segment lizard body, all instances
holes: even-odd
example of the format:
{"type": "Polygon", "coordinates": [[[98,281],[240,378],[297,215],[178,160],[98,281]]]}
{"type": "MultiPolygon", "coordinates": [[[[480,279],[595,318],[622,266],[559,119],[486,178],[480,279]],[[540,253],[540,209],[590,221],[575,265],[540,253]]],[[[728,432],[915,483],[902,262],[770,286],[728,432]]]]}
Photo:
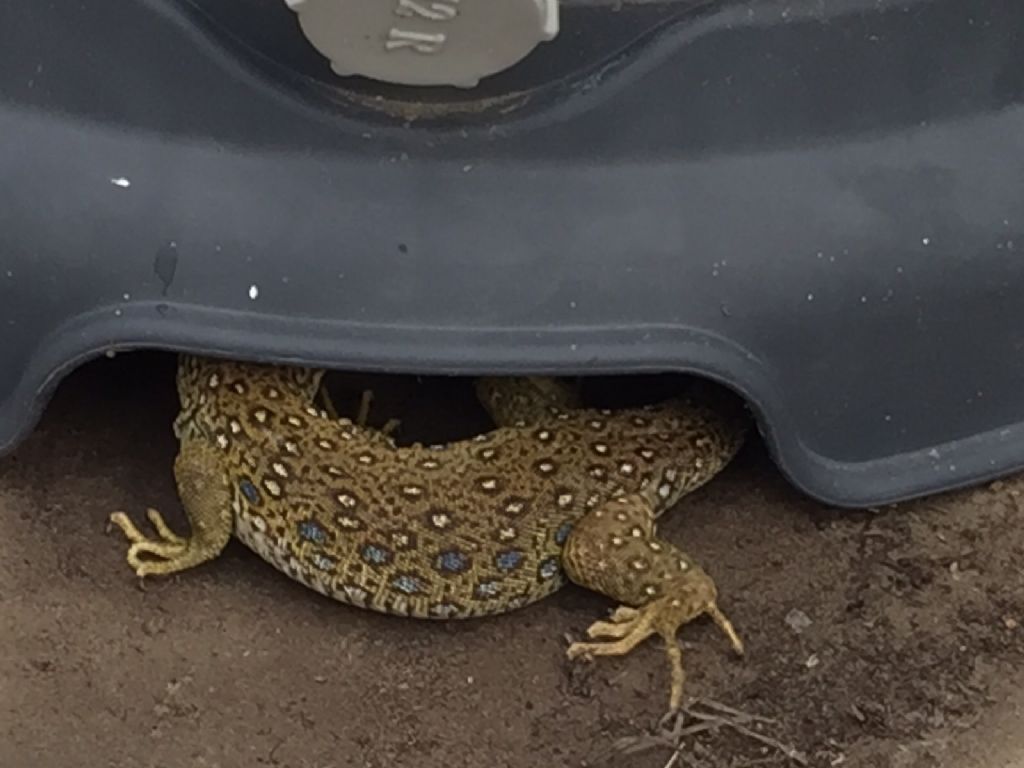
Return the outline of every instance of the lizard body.
{"type": "MultiPolygon", "coordinates": [[[[173,533],[154,509],[148,514],[160,538],[146,538],[122,512],[111,516],[133,542],[127,558],[140,576],[179,572],[218,556],[232,534],[282,572],[321,593],[356,606],[399,615],[439,620],[504,613],[548,596],[569,578],[623,603],[610,622],[596,622],[589,635],[615,642],[574,644],[570,656],[623,653],[654,632],[672,640],[668,655],[678,654],[675,629],[701,612],[710,614],[742,651],[739,639],[717,608],[714,584],[686,555],[654,534],[654,518],[715,475],[739,449],[746,419],[681,400],[616,412],[580,408],[573,391],[548,379],[480,379],[476,393],[499,427],[472,439],[438,446],[397,446],[387,435],[345,419],[333,419],[314,405],[324,372],[310,369],[254,365],[182,356],[177,381],[182,407],[174,428],[182,446],[174,466],[179,492],[192,528],[189,538],[173,533]]],[[[673,660],[673,707],[677,707],[682,685],[681,662],[673,660]]]]}

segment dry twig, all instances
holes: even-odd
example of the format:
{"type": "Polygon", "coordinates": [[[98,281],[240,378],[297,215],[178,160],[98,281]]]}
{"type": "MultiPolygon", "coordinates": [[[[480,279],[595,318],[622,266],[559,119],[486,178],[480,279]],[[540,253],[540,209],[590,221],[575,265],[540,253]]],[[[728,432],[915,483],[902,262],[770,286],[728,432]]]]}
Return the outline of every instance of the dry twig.
{"type": "Polygon", "coordinates": [[[669,747],[673,751],[664,768],[677,768],[684,766],[699,768],[700,764],[689,753],[689,746],[683,743],[691,737],[707,732],[716,733],[724,729],[730,729],[744,737],[777,751],[797,765],[808,766],[808,758],[804,753],[792,746],[756,730],[758,726],[779,724],[775,719],[747,713],[721,703],[706,699],[698,699],[689,703],[678,712],[666,716],[659,725],[658,732],[617,740],[613,752],[620,754],[631,754],[656,748],[669,747]]]}

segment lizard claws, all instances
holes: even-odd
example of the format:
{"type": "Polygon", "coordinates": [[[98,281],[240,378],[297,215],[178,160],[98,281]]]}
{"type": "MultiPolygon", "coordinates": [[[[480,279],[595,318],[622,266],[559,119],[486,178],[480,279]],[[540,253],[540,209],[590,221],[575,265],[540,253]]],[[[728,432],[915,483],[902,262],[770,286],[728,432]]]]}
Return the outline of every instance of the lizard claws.
{"type": "Polygon", "coordinates": [[[189,548],[188,540],[173,532],[157,510],[150,508],[147,512],[147,517],[160,537],[156,539],[145,536],[124,512],[114,512],[109,519],[109,525],[117,525],[131,542],[126,558],[140,580],[150,574],[166,573],[174,570],[173,565],[189,548]],[[141,554],[152,555],[154,559],[142,559],[141,554]]]}
{"type": "MultiPolygon", "coordinates": [[[[660,635],[664,642],[671,675],[670,713],[677,712],[682,706],[685,677],[681,651],[676,638],[676,632],[680,626],[701,613],[708,614],[728,638],[735,652],[742,656],[745,647],[731,624],[718,608],[713,599],[701,601],[685,601],[675,598],[664,598],[649,604],[640,610],[624,606],[616,610],[609,621],[597,621],[587,629],[587,637],[600,642],[574,642],[567,648],[567,657],[572,660],[581,658],[592,661],[595,656],[618,656],[627,654],[652,635],[660,635]]],[[[711,583],[707,575],[700,574],[699,578],[711,583]]]]}

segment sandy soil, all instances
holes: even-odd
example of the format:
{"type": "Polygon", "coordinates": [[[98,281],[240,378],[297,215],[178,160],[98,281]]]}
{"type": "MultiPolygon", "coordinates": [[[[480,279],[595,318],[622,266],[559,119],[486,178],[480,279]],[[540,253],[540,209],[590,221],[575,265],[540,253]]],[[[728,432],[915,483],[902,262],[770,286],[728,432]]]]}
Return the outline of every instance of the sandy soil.
{"type": "MultiPolygon", "coordinates": [[[[726,609],[747,641],[748,656],[737,660],[709,621],[689,626],[681,634],[698,717],[657,727],[667,700],[667,671],[662,649],[654,642],[626,658],[573,665],[564,659],[565,644],[609,607],[604,599],[573,587],[514,615],[466,623],[425,623],[376,615],[329,601],[291,582],[234,542],[220,560],[176,578],[139,587],[124,561],[124,541],[105,531],[109,511],[159,507],[180,525],[172,478],[173,358],[143,355],[92,364],[64,384],[36,433],[0,464],[0,766],[56,766],[366,768],[493,766],[838,766],[959,766],[982,768],[1023,765],[1024,554],[1023,477],[876,512],[833,510],[799,495],[781,478],[756,440],[721,477],[668,514],[662,528],[716,576],[726,609]],[[745,713],[730,716],[710,701],[745,713]]],[[[383,382],[409,432],[421,428],[443,439],[479,427],[479,417],[450,418],[467,391],[456,382],[383,382]]]]}

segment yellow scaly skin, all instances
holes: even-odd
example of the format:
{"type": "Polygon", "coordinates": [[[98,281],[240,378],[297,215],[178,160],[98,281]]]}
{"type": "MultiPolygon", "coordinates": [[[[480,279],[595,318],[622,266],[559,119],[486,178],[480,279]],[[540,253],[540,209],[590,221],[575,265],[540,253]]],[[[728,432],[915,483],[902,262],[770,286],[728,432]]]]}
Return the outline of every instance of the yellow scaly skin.
{"type": "Polygon", "coordinates": [[[587,632],[594,642],[571,644],[569,657],[625,654],[653,633],[664,637],[672,671],[671,708],[680,707],[684,673],[675,634],[679,627],[704,612],[713,618],[741,654],[743,644],[718,608],[715,583],[677,547],[657,537],[653,523],[660,514],[720,471],[741,446],[747,424],[738,408],[713,409],[680,399],[656,406],[616,411],[582,409],[573,390],[551,379],[480,379],[476,393],[499,427],[472,439],[439,446],[397,446],[386,434],[328,414],[314,405],[324,371],[181,357],[177,382],[182,408],[174,426],[181,448],[175,463],[177,486],[192,529],[189,536],[176,535],[154,509],[147,513],[158,537],[146,537],[123,512],[110,517],[132,541],[127,558],[139,577],[180,572],[217,557],[233,534],[281,572],[321,593],[359,607],[417,618],[454,619],[505,613],[550,595],[569,579],[622,603],[609,620],[596,622],[587,632]]]}

